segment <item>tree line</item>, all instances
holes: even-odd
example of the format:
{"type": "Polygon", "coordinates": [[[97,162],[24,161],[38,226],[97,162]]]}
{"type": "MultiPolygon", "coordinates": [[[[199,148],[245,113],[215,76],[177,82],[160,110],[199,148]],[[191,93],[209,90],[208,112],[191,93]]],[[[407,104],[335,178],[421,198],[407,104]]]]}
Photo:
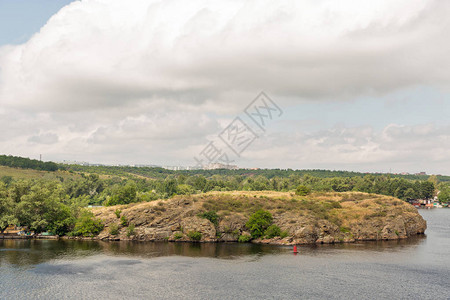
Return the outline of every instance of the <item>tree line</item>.
{"type": "Polygon", "coordinates": [[[12,156],[0,155],[0,165],[10,167],[16,168],[31,169],[45,171],[57,171],[63,167],[53,162],[45,162],[37,160],[27,158],[12,156]]]}
{"type": "Polygon", "coordinates": [[[61,176],[58,180],[42,179],[25,180],[6,177],[0,178],[0,230],[11,224],[26,226],[35,232],[50,231],[57,234],[77,233],[76,225],[80,218],[89,224],[93,223],[93,218],[82,209],[89,205],[113,205],[147,201],[167,198],[177,195],[185,195],[201,193],[212,191],[232,191],[236,190],[251,191],[271,190],[276,191],[296,191],[300,185],[314,192],[340,192],[355,191],[380,194],[393,196],[404,200],[432,198],[440,188],[440,199],[446,202],[450,196],[450,185],[438,182],[436,177],[431,177],[426,180],[409,180],[384,176],[367,175],[363,177],[343,177],[321,178],[308,175],[292,175],[288,177],[274,177],[234,175],[214,175],[210,176],[177,174],[157,179],[110,177],[101,179],[98,174],[87,174],[81,173],[81,176],[65,179],[61,176]]]}

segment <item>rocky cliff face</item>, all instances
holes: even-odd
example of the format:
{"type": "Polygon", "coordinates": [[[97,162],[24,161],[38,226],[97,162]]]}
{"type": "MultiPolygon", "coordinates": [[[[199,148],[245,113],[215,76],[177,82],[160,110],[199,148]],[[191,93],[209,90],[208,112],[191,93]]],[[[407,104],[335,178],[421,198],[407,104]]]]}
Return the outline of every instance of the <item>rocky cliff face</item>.
{"type": "Polygon", "coordinates": [[[188,196],[178,196],[173,199],[93,209],[94,215],[103,220],[105,227],[97,238],[104,240],[177,241],[189,241],[198,239],[205,242],[236,242],[240,236],[249,234],[245,224],[252,213],[258,209],[265,209],[272,213],[275,224],[288,234],[285,238],[257,239],[252,242],[279,244],[304,244],[350,242],[365,240],[383,240],[402,239],[425,232],[426,223],[413,206],[398,199],[384,196],[360,193],[323,193],[302,197],[296,196],[290,193],[272,192],[238,192],[216,193],[188,196]],[[199,215],[208,211],[216,211],[219,216],[219,221],[215,224],[199,215]],[[119,226],[119,235],[110,235],[110,226],[119,226]],[[127,224],[123,223],[120,218],[125,219],[127,224]],[[134,231],[129,227],[134,224],[134,231]]]}

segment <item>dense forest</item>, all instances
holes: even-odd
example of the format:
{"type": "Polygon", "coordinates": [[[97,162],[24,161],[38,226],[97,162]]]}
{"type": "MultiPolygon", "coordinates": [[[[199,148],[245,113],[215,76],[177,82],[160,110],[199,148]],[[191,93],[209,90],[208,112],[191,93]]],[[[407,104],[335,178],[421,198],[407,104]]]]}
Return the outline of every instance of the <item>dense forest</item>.
{"type": "MultiPolygon", "coordinates": [[[[122,166],[93,166],[73,165],[59,164],[52,162],[46,162],[13,156],[0,155],[0,166],[4,166],[47,171],[66,170],[75,172],[92,173],[106,175],[112,175],[124,177],[135,177],[136,175],[149,178],[158,179],[164,179],[170,176],[182,174],[186,176],[201,175],[207,178],[215,175],[230,176],[263,176],[269,179],[276,177],[286,178],[294,175],[301,176],[308,175],[320,178],[347,177],[364,177],[370,173],[366,173],[346,171],[318,170],[320,169],[306,170],[280,169],[244,169],[230,170],[226,169],[204,170],[183,170],[175,171],[166,169],[159,167],[144,167],[122,166]]],[[[409,180],[427,180],[429,175],[407,175],[376,173],[372,173],[369,175],[378,176],[388,176],[392,178],[401,178],[409,180]]],[[[450,176],[437,175],[437,179],[441,182],[450,182],[450,176]]]]}
{"type": "MultiPolygon", "coordinates": [[[[172,175],[182,174],[186,176],[201,175],[208,178],[215,175],[230,176],[263,176],[269,179],[276,177],[286,178],[294,175],[301,176],[308,175],[320,178],[347,177],[363,177],[370,173],[343,171],[321,170],[320,169],[306,170],[280,169],[240,169],[234,170],[224,169],[204,170],[200,169],[196,170],[183,170],[175,171],[166,169],[159,167],[144,167],[122,166],[93,166],[71,165],[60,165],[60,168],[79,172],[103,174],[107,175],[128,176],[136,175],[149,178],[165,178],[172,175]]],[[[392,178],[401,178],[409,180],[427,180],[429,175],[405,175],[395,174],[371,173],[369,174],[375,176],[384,176],[388,175],[392,178]]],[[[439,182],[450,182],[450,176],[437,175],[439,182]]]]}
{"type": "Polygon", "coordinates": [[[32,169],[36,170],[49,171],[55,171],[63,167],[53,162],[44,162],[37,160],[32,160],[32,159],[13,156],[0,155],[0,165],[5,166],[17,168],[32,169]]]}
{"type": "MultiPolygon", "coordinates": [[[[0,230],[11,224],[26,226],[35,232],[48,231],[58,234],[79,234],[88,224],[93,232],[101,227],[84,208],[89,205],[115,205],[169,198],[175,195],[197,194],[212,191],[231,191],[235,190],[254,191],[270,190],[279,191],[293,191],[302,190],[316,192],[340,192],[355,191],[393,196],[405,200],[431,198],[438,194],[441,201],[447,203],[450,199],[450,185],[436,176],[427,176],[415,180],[388,175],[316,170],[310,171],[276,170],[222,170],[172,171],[159,168],[109,167],[97,167],[67,166],[63,168],[55,164],[57,170],[74,176],[57,176],[53,179],[40,178],[32,179],[22,179],[6,176],[0,177],[0,230]]],[[[23,165],[23,168],[36,168],[40,170],[53,164],[13,157],[2,157],[1,162],[13,166],[23,165]]]]}

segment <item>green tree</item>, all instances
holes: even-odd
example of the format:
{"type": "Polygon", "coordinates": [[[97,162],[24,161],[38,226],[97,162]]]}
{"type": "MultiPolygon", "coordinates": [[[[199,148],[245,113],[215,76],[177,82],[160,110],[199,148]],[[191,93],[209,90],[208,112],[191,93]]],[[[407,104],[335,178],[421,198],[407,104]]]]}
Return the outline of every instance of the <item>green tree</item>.
{"type": "Polygon", "coordinates": [[[250,231],[251,232],[252,238],[258,238],[264,235],[265,230],[272,224],[273,218],[270,212],[262,210],[259,210],[252,214],[249,219],[245,225],[250,231]]]}
{"type": "Polygon", "coordinates": [[[21,197],[21,201],[16,206],[16,215],[21,226],[27,226],[32,230],[39,232],[45,231],[47,230],[60,235],[65,234],[72,227],[74,220],[70,208],[63,203],[63,190],[61,186],[55,182],[39,182],[39,183],[31,187],[31,192],[21,197]]]}
{"type": "Polygon", "coordinates": [[[408,188],[405,192],[404,194],[404,198],[407,200],[410,200],[417,199],[417,195],[416,191],[412,188],[408,188]]]}
{"type": "Polygon", "coordinates": [[[194,179],[194,185],[193,185],[196,190],[200,190],[203,191],[205,187],[207,182],[205,177],[201,175],[200,176],[196,176],[194,179]]]}
{"type": "Polygon", "coordinates": [[[194,193],[194,190],[192,186],[187,184],[179,184],[176,189],[176,193],[180,195],[190,195],[194,193]]]}
{"type": "Polygon", "coordinates": [[[78,236],[82,236],[89,237],[98,235],[102,230],[103,230],[104,226],[101,220],[95,218],[92,212],[85,210],[83,210],[80,216],[76,221],[75,226],[73,232],[74,235],[78,236]]]}
{"type": "Polygon", "coordinates": [[[309,187],[303,185],[299,185],[296,190],[296,195],[302,196],[306,196],[306,195],[310,194],[311,190],[309,187]]]}
{"type": "Polygon", "coordinates": [[[17,218],[16,218],[14,213],[15,203],[9,196],[8,193],[6,186],[3,182],[0,182],[0,231],[1,231],[9,225],[13,224],[14,225],[18,222],[17,218]]]}
{"type": "Polygon", "coordinates": [[[450,202],[450,187],[448,186],[447,186],[443,188],[442,187],[438,195],[438,200],[443,203],[447,203],[450,202]]]}
{"type": "Polygon", "coordinates": [[[106,204],[108,206],[116,205],[121,204],[127,204],[136,202],[137,196],[136,184],[133,181],[129,181],[125,186],[116,186],[113,190],[112,196],[109,199],[106,204]]]}
{"type": "Polygon", "coordinates": [[[429,199],[433,197],[435,192],[435,187],[433,182],[429,181],[423,181],[420,186],[421,192],[421,197],[424,199],[429,199]]]}
{"type": "Polygon", "coordinates": [[[163,184],[163,189],[164,193],[166,193],[169,198],[177,193],[177,183],[176,179],[172,178],[169,178],[165,180],[163,184]]]}

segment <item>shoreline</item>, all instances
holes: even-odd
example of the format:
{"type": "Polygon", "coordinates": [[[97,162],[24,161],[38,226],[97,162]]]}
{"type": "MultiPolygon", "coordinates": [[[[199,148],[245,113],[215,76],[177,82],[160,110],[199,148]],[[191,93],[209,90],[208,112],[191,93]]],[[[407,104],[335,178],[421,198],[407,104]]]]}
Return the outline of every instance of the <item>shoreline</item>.
{"type": "Polygon", "coordinates": [[[304,245],[308,245],[339,244],[347,244],[383,241],[396,241],[412,239],[419,237],[426,237],[426,233],[420,233],[407,237],[402,237],[391,239],[386,238],[374,239],[357,239],[338,241],[320,241],[312,243],[295,243],[286,239],[255,239],[245,243],[240,243],[237,241],[206,240],[197,241],[185,240],[164,239],[156,240],[123,239],[119,238],[110,238],[88,237],[57,236],[6,236],[0,235],[0,240],[64,240],[87,241],[117,242],[129,242],[152,243],[198,243],[205,244],[203,243],[238,244],[253,244],[274,245],[283,246],[304,245]]]}
{"type": "MultiPolygon", "coordinates": [[[[355,239],[339,241],[325,241],[321,240],[316,242],[310,243],[297,243],[293,242],[288,239],[255,239],[245,243],[256,244],[277,245],[281,246],[304,245],[339,244],[348,244],[364,242],[389,241],[396,241],[412,239],[419,237],[426,237],[426,233],[419,233],[416,235],[412,235],[408,237],[389,238],[369,239],[355,239]]],[[[218,243],[225,244],[229,243],[246,244],[236,241],[208,240],[195,241],[189,240],[161,239],[156,240],[134,239],[110,238],[86,237],[78,237],[62,236],[58,239],[65,240],[90,241],[117,242],[130,242],[153,243],[162,243],[160,242],[169,243],[218,243]]]]}

